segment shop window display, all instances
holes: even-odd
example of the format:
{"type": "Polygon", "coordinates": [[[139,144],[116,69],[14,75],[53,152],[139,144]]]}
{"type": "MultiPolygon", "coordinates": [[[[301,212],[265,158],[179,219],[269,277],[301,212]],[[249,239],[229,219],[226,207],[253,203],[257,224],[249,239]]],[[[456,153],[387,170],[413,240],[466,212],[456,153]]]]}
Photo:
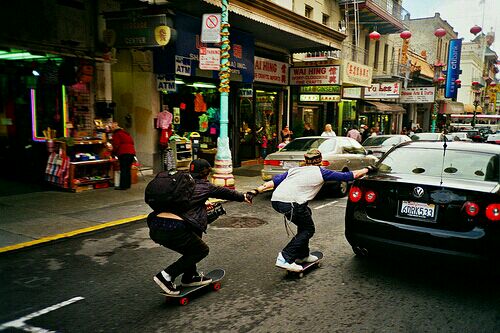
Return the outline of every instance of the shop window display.
{"type": "Polygon", "coordinates": [[[257,137],[258,150],[262,149],[263,138],[265,137],[266,153],[268,154],[277,150],[278,143],[277,129],[278,101],[277,92],[269,92],[257,90],[256,93],[256,110],[255,126],[256,132],[261,133],[257,137]]]}
{"type": "Polygon", "coordinates": [[[214,88],[206,88],[200,87],[200,84],[187,84],[178,85],[176,93],[167,93],[162,95],[161,104],[163,108],[167,108],[174,111],[173,120],[171,130],[164,138],[162,134],[162,140],[168,142],[175,134],[179,138],[189,140],[191,134],[196,133],[200,135],[199,140],[200,148],[197,156],[213,162],[215,157],[218,136],[220,128],[220,95],[215,85],[203,84],[205,86],[214,86],[214,88]]]}

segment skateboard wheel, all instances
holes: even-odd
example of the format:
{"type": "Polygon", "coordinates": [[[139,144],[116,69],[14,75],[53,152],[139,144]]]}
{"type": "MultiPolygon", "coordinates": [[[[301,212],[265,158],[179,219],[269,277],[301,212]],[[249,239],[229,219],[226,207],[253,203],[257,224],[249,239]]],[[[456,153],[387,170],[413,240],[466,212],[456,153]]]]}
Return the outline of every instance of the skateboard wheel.
{"type": "Polygon", "coordinates": [[[319,269],[322,265],[322,263],[318,263],[317,266],[319,269]]]}
{"type": "Polygon", "coordinates": [[[298,275],[299,278],[303,278],[304,274],[303,272],[300,272],[298,275]]]}
{"type": "Polygon", "coordinates": [[[214,283],[212,285],[212,289],[215,291],[217,291],[221,289],[221,283],[219,282],[214,283]]]}
{"type": "Polygon", "coordinates": [[[179,300],[180,305],[184,306],[188,304],[189,303],[189,299],[185,297],[181,298],[179,300]]]}

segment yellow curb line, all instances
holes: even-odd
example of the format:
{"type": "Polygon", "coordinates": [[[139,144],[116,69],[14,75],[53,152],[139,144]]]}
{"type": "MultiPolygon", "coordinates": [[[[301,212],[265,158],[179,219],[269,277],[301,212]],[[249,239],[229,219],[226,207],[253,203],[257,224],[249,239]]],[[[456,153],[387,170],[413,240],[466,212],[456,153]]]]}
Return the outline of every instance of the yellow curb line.
{"type": "Polygon", "coordinates": [[[136,221],[147,217],[147,214],[118,220],[105,223],[90,227],[79,229],[65,233],[58,234],[51,236],[44,237],[39,239],[27,242],[17,244],[0,248],[0,253],[6,252],[23,248],[52,241],[77,235],[89,232],[106,228],[136,221]]]}

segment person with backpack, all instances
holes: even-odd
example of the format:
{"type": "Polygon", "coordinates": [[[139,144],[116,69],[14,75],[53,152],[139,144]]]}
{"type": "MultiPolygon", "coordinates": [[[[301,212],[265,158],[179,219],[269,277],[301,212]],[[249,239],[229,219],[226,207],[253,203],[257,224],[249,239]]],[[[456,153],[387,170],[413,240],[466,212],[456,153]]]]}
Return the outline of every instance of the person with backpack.
{"type": "Polygon", "coordinates": [[[321,167],[322,161],[322,157],[321,152],[317,149],[310,149],[304,156],[306,165],[292,168],[283,174],[275,175],[272,180],[247,193],[251,199],[256,195],[267,189],[274,189],[271,200],[272,206],[276,211],[284,215],[287,220],[293,223],[297,226],[297,233],[278,255],[275,266],[289,270],[299,272],[304,268],[297,263],[315,262],[319,258],[309,253],[309,240],[314,234],[315,228],[311,210],[308,206],[308,202],[313,199],[320,190],[325,181],[351,181],[354,179],[359,178],[372,171],[375,167],[370,167],[352,171],[343,172],[339,172],[327,169],[321,167]]]}
{"type": "Polygon", "coordinates": [[[173,174],[165,172],[159,174],[147,186],[145,196],[146,202],[155,210],[147,216],[147,221],[150,232],[150,238],[155,242],[182,255],[179,259],[154,276],[153,279],[166,294],[173,295],[178,295],[180,291],[176,287],[174,280],[182,274],[181,282],[182,286],[199,286],[209,284],[212,280],[198,273],[196,264],[209,254],[209,248],[202,238],[202,234],[207,230],[207,219],[206,202],[208,198],[216,198],[226,200],[251,203],[247,195],[224,187],[212,185],[207,179],[211,171],[211,166],[209,162],[203,159],[197,159],[190,162],[189,173],[179,172],[173,174]],[[164,190],[161,194],[161,186],[164,186],[164,190]]]}

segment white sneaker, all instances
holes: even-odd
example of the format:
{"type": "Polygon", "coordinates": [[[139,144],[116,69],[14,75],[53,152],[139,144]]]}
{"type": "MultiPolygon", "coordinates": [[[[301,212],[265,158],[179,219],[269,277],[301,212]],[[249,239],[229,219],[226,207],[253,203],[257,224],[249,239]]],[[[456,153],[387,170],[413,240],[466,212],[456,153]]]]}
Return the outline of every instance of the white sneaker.
{"type": "Polygon", "coordinates": [[[292,271],[297,272],[301,272],[303,269],[303,267],[295,263],[290,263],[286,262],[286,261],[280,252],[278,255],[275,266],[282,268],[292,271]]]}
{"type": "Polygon", "coordinates": [[[306,257],[301,259],[296,259],[295,262],[299,264],[306,263],[311,263],[316,261],[320,259],[317,256],[310,254],[306,257]]]}

